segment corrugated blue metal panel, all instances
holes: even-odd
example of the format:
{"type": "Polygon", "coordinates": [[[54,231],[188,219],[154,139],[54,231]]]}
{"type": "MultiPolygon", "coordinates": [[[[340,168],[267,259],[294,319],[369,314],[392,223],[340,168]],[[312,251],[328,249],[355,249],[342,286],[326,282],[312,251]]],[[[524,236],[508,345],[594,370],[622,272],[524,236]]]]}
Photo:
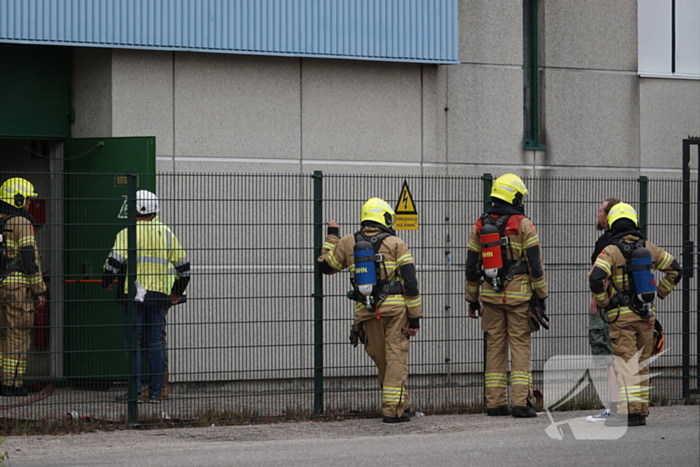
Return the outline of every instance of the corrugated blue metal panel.
{"type": "Polygon", "coordinates": [[[458,63],[458,0],[0,0],[0,42],[25,42],[56,45],[91,46],[273,55],[302,56],[436,63],[458,63]]]}

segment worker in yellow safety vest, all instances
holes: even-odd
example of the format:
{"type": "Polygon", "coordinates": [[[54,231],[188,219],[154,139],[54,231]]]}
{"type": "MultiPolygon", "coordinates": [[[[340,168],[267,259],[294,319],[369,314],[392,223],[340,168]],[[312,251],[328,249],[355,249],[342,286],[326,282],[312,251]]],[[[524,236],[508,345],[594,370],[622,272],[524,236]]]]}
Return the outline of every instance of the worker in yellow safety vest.
{"type": "MultiPolygon", "coordinates": [[[[146,190],[141,190],[136,193],[137,225],[136,290],[137,327],[136,331],[137,345],[136,357],[137,371],[137,388],[141,388],[141,349],[147,351],[147,360],[150,370],[148,398],[149,402],[159,402],[162,398],[165,371],[162,338],[163,329],[167,307],[180,301],[190,281],[190,263],[185,251],[170,228],[156,219],[159,209],[159,202],[156,195],[146,190]],[[177,278],[173,281],[169,269],[172,263],[177,278]]],[[[111,292],[114,279],[128,261],[128,237],[126,228],[118,233],[113,247],[105,263],[103,278],[103,287],[111,292]]],[[[117,396],[117,401],[128,401],[128,394],[117,396]]],[[[127,280],[124,290],[127,294],[130,285],[127,280]]],[[[125,306],[125,323],[127,315],[125,306]]]]}

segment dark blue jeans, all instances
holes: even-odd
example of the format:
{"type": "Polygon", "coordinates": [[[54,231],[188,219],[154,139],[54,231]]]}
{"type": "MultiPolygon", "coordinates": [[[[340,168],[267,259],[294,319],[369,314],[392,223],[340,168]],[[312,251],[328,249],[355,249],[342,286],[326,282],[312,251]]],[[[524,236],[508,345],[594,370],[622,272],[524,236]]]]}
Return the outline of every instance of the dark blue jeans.
{"type": "MultiPolygon", "coordinates": [[[[135,302],[136,306],[136,359],[137,391],[140,391],[142,380],[142,349],[146,352],[148,365],[150,370],[149,377],[149,393],[151,397],[159,396],[163,387],[164,359],[164,354],[162,342],[162,335],[165,322],[165,314],[169,299],[168,295],[162,293],[148,291],[143,302],[135,302]]],[[[128,325],[128,306],[124,303],[124,322],[128,325]]],[[[127,326],[125,330],[125,348],[129,351],[128,337],[129,331],[127,326]]]]}

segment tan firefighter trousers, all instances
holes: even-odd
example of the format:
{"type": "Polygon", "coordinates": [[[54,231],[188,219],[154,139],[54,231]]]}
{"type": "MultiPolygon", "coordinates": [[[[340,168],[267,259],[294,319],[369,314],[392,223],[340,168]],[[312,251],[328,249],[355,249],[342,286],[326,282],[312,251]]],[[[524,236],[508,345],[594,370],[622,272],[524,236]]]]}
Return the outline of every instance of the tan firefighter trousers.
{"type": "Polygon", "coordinates": [[[528,303],[515,306],[484,303],[484,313],[482,319],[482,328],[487,334],[486,368],[485,379],[485,392],[487,408],[495,408],[507,405],[506,396],[508,351],[510,347],[511,359],[511,373],[510,377],[511,393],[511,401],[513,406],[526,406],[528,400],[531,396],[532,380],[531,373],[531,330],[528,320],[528,303]]]}
{"type": "Polygon", "coordinates": [[[410,344],[409,337],[403,333],[403,329],[407,322],[405,313],[398,316],[383,316],[379,319],[373,318],[363,322],[367,341],[365,347],[366,352],[373,360],[378,370],[379,381],[382,387],[382,415],[390,417],[400,417],[410,405],[410,399],[407,389],[408,367],[408,355],[410,344]]]}
{"type": "Polygon", "coordinates": [[[654,347],[654,317],[649,322],[639,319],[629,321],[621,319],[611,324],[610,335],[613,348],[614,360],[614,367],[618,383],[619,391],[618,413],[625,414],[632,413],[649,414],[650,383],[649,378],[649,359],[654,347]]]}
{"type": "Polygon", "coordinates": [[[27,368],[27,354],[29,350],[31,341],[31,331],[34,320],[34,306],[33,297],[29,289],[25,287],[11,289],[0,287],[0,330],[2,377],[2,385],[20,387],[23,383],[23,378],[27,368]]]}

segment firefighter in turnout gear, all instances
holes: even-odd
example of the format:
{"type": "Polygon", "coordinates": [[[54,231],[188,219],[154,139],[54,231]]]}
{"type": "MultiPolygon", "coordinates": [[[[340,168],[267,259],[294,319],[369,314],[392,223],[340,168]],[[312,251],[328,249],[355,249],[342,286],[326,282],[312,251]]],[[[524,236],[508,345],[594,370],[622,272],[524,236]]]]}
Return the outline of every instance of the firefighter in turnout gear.
{"type": "Polygon", "coordinates": [[[524,214],[523,198],[529,192],[522,180],[514,174],[505,174],[495,180],[491,192],[492,207],[479,218],[472,229],[469,237],[466,267],[466,299],[469,304],[469,317],[477,319],[481,317],[482,328],[487,336],[485,391],[487,406],[486,412],[489,416],[512,415],[521,418],[537,417],[530,401],[533,397],[531,369],[531,333],[535,330],[531,326],[529,316],[530,300],[537,300],[536,304],[544,313],[547,294],[547,285],[541,255],[539,237],[532,223],[524,214]],[[508,348],[511,354],[510,390],[512,407],[508,406],[506,397],[508,348]],[[492,237],[480,234],[486,225],[495,225],[500,233],[498,241],[494,242],[492,237]],[[491,265],[494,243],[501,257],[501,264],[491,265]],[[486,274],[485,269],[497,269],[486,274]]]}
{"type": "Polygon", "coordinates": [[[346,268],[350,269],[354,289],[347,295],[355,301],[355,317],[351,339],[356,346],[358,341],[365,343],[365,350],[375,363],[382,390],[382,405],[383,423],[396,423],[410,421],[410,398],[407,390],[408,368],[407,360],[410,344],[410,336],[415,336],[419,329],[419,321],[422,316],[422,305],[418,287],[415,264],[410,249],[395,233],[393,228],[394,211],[386,202],[378,198],[371,198],[363,205],[360,218],[361,231],[340,237],[338,224],[334,221],[328,221],[328,235],[318,261],[321,272],[328,275],[334,274],[346,268]],[[361,274],[355,263],[374,260],[376,271],[375,284],[358,284],[356,280],[361,274]],[[356,260],[356,245],[366,245],[367,250],[358,251],[365,256],[356,260]]]}
{"type": "Polygon", "coordinates": [[[649,359],[654,349],[655,308],[652,301],[656,296],[663,300],[675,287],[681,279],[681,269],[674,257],[659,247],[645,240],[638,229],[637,212],[627,203],[618,203],[612,207],[607,217],[610,234],[609,243],[598,256],[588,275],[591,293],[599,306],[605,309],[606,318],[610,323],[610,337],[613,349],[615,371],[619,388],[619,401],[617,405],[617,414],[604,421],[607,426],[635,426],[646,425],[646,418],[649,413],[649,359]],[[644,276],[639,273],[649,274],[654,269],[664,272],[664,277],[657,285],[653,275],[643,282],[644,276]],[[636,260],[640,255],[646,259],[641,266],[636,264],[636,260]],[[643,287],[651,285],[651,293],[643,287]]]}
{"type": "Polygon", "coordinates": [[[34,320],[34,300],[41,302],[45,300],[46,286],[43,279],[38,251],[34,235],[33,218],[27,211],[31,199],[37,197],[32,184],[27,180],[20,178],[11,178],[0,185],[0,224],[2,228],[2,250],[0,254],[0,321],[2,325],[0,336],[1,344],[2,380],[1,395],[6,396],[25,396],[28,392],[22,381],[27,369],[27,355],[31,341],[31,330],[34,320]]]}

